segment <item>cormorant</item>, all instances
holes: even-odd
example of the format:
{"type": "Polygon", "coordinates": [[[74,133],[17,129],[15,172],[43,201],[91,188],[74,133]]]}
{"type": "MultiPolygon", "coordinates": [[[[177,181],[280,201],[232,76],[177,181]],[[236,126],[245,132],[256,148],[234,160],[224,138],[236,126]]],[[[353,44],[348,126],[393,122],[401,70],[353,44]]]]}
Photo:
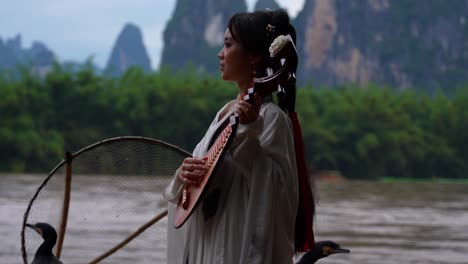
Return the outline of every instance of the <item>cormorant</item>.
{"type": "Polygon", "coordinates": [[[332,241],[320,241],[316,243],[315,244],[314,248],[310,250],[302,256],[300,260],[295,264],[311,264],[316,263],[316,261],[320,259],[336,253],[350,253],[350,250],[346,249],[340,247],[340,245],[332,241]]]}
{"type": "Polygon", "coordinates": [[[50,224],[44,223],[37,223],[34,225],[28,224],[24,225],[36,231],[44,240],[44,241],[37,250],[32,264],[64,264],[53,255],[52,249],[56,243],[57,239],[57,234],[54,228],[50,224]]]}

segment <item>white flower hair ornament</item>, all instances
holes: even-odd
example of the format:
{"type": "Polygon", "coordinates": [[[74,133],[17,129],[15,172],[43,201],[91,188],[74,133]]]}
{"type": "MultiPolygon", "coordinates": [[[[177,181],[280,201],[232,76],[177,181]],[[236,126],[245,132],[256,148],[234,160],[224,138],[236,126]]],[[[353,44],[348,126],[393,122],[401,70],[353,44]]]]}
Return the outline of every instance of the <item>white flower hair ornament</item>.
{"type": "Polygon", "coordinates": [[[282,49],[286,44],[288,41],[288,37],[284,35],[278,35],[280,36],[276,37],[269,47],[270,57],[275,57],[282,49]]]}

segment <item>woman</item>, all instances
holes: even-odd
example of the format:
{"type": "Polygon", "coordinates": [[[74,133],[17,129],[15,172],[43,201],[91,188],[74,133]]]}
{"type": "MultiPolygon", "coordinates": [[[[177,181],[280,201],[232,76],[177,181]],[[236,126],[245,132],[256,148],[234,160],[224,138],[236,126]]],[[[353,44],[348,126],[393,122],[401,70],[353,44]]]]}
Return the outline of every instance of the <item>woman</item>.
{"type": "Polygon", "coordinates": [[[261,98],[255,93],[255,105],[243,101],[242,97],[253,84],[254,77],[263,75],[267,66],[269,53],[268,48],[276,36],[290,34],[294,31],[286,11],[258,11],[251,13],[239,13],[232,16],[225,31],[224,46],[218,55],[223,80],[236,82],[239,90],[236,99],[229,102],[218,112],[205,135],[196,147],[191,158],[185,159],[166,189],[165,196],[170,202],[170,207],[168,239],[168,263],[208,264],[213,263],[291,263],[294,252],[294,240],[295,222],[298,205],[298,185],[292,129],[289,118],[273,101],[271,97],[261,98]],[[172,228],[171,213],[180,196],[183,183],[197,185],[205,169],[205,162],[202,158],[209,149],[210,140],[219,127],[233,112],[239,115],[239,125],[234,139],[218,168],[201,203],[181,229],[176,230],[172,228]]]}

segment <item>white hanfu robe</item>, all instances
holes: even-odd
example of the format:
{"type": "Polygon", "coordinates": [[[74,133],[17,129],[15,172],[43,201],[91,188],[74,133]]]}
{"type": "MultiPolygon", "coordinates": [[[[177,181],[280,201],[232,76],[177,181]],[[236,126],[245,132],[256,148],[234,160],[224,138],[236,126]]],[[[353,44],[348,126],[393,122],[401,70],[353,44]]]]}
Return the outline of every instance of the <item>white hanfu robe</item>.
{"type": "MultiPolygon", "coordinates": [[[[175,208],[182,190],[180,181],[175,175],[165,190],[165,196],[169,201],[168,238],[168,264],[250,264],[293,263],[295,220],[298,204],[298,185],[292,128],[289,118],[279,107],[271,101],[262,103],[259,119],[247,125],[239,125],[234,139],[213,177],[204,200],[199,205],[181,229],[173,228],[173,217],[175,208]]],[[[193,157],[203,157],[207,152],[211,138],[220,125],[235,111],[233,105],[222,119],[218,120],[221,112],[230,104],[226,104],[217,114],[205,135],[193,152],[193,157]]]]}

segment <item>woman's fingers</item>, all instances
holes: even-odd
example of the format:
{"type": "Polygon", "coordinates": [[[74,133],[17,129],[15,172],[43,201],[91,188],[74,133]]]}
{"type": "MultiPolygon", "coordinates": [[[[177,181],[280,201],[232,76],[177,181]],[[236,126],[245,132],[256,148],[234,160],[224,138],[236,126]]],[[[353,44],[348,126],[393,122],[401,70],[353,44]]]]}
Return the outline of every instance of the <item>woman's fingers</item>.
{"type": "Polygon", "coordinates": [[[185,183],[198,186],[201,180],[202,180],[202,176],[204,175],[204,171],[202,171],[196,170],[198,171],[191,172],[187,171],[183,171],[179,173],[179,179],[184,183],[185,183]]]}
{"type": "Polygon", "coordinates": [[[186,158],[181,166],[181,168],[178,176],[181,181],[192,185],[198,185],[201,180],[203,175],[204,175],[206,169],[205,164],[206,163],[204,159],[198,158],[186,158]]]}
{"type": "Polygon", "coordinates": [[[185,178],[192,180],[197,180],[203,175],[204,171],[200,170],[196,170],[192,172],[188,171],[184,171],[183,173],[184,175],[184,179],[185,178]]]}
{"type": "Polygon", "coordinates": [[[185,159],[184,159],[182,167],[183,167],[183,170],[192,171],[199,169],[197,170],[202,170],[205,168],[205,164],[206,162],[204,159],[200,158],[187,158],[185,159]]]}
{"type": "Polygon", "coordinates": [[[236,112],[239,116],[239,120],[241,124],[246,124],[250,123],[254,121],[258,118],[259,112],[261,105],[261,99],[259,95],[255,94],[254,96],[255,100],[255,104],[253,105],[249,103],[242,100],[238,100],[236,112]]]}
{"type": "Polygon", "coordinates": [[[188,171],[183,172],[183,178],[185,183],[198,186],[202,179],[204,172],[202,171],[196,170],[198,171],[190,172],[186,172],[188,171]]]}
{"type": "Polygon", "coordinates": [[[204,164],[206,163],[205,159],[201,158],[185,158],[183,162],[185,164],[204,164]]]}
{"type": "Polygon", "coordinates": [[[205,169],[205,165],[203,164],[195,164],[191,163],[193,164],[183,164],[183,170],[186,171],[202,170],[205,169]]]}

